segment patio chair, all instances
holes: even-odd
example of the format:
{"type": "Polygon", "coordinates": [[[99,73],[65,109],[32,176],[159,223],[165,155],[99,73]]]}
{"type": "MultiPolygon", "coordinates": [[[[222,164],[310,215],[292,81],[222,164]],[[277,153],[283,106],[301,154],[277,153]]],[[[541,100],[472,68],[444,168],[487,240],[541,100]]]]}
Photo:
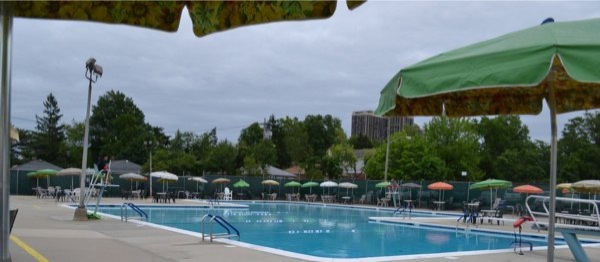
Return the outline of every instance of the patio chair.
{"type": "Polygon", "coordinates": [[[361,204],[365,204],[366,200],[366,196],[364,193],[359,200],[360,205],[361,204]]]}
{"type": "Polygon", "coordinates": [[[48,192],[45,188],[44,190],[43,188],[38,186],[36,189],[36,194],[38,198],[44,198],[48,197],[48,192]]]}
{"type": "Polygon", "coordinates": [[[493,216],[492,215],[489,219],[489,223],[492,223],[494,221],[499,225],[501,221],[504,226],[503,213],[504,213],[503,210],[497,209],[493,216]]]}
{"type": "Polygon", "coordinates": [[[499,205],[501,200],[503,199],[500,198],[496,198],[493,203],[491,207],[491,210],[495,210],[498,209],[498,205],[499,205]]]}
{"type": "Polygon", "coordinates": [[[371,190],[369,190],[366,195],[366,204],[371,204],[372,202],[373,191],[371,190]]]}
{"type": "Polygon", "coordinates": [[[75,202],[79,201],[79,198],[81,194],[81,189],[79,188],[75,188],[75,190],[74,188],[72,192],[71,190],[71,199],[75,202]]]}
{"type": "Polygon", "coordinates": [[[51,186],[50,185],[47,189],[47,195],[52,198],[54,198],[56,195],[56,191],[55,187],[51,186]]]}

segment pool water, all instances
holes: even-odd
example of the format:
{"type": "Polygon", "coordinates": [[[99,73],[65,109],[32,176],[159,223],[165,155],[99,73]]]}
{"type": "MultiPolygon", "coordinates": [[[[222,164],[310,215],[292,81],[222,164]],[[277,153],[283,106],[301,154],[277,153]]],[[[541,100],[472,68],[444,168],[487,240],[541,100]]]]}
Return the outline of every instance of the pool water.
{"type": "MultiPolygon", "coordinates": [[[[277,203],[256,203],[248,204],[248,208],[238,208],[226,209],[150,207],[140,206],[149,216],[149,222],[195,232],[201,232],[201,218],[208,213],[221,216],[240,231],[241,242],[312,256],[328,258],[356,258],[426,254],[449,252],[507,249],[513,248],[511,243],[515,240],[513,234],[493,234],[436,227],[407,225],[405,224],[369,222],[368,217],[391,216],[392,212],[372,209],[333,207],[329,206],[277,203]]],[[[120,207],[101,207],[100,212],[120,216],[120,207]]],[[[524,236],[522,240],[532,242],[534,246],[546,246],[545,240],[537,237],[528,238],[524,236]]],[[[411,217],[426,216],[431,214],[413,212],[411,217]]],[[[214,226],[216,232],[226,232],[218,227],[214,226]]],[[[136,215],[130,212],[130,216],[136,215]]]]}

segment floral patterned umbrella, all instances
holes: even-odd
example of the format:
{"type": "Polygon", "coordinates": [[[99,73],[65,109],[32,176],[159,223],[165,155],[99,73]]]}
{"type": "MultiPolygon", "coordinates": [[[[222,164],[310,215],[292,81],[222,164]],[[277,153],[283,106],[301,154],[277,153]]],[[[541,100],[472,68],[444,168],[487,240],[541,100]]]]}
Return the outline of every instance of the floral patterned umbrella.
{"type": "MultiPolygon", "coordinates": [[[[550,109],[551,133],[550,188],[555,188],[557,168],[557,137],[556,114],[582,110],[600,108],[600,69],[595,58],[600,57],[600,36],[597,32],[600,27],[600,19],[594,19],[554,23],[554,19],[547,19],[540,25],[437,55],[401,70],[388,83],[381,92],[377,115],[418,116],[433,115],[464,116],[519,114],[538,114],[542,111],[544,99],[550,109]]],[[[554,260],[555,217],[556,190],[550,190],[548,236],[548,261],[554,260]]]]}
{"type": "MultiPolygon", "coordinates": [[[[90,21],[119,24],[125,24],[172,32],[177,31],[184,6],[186,7],[192,22],[194,34],[199,37],[215,32],[222,31],[242,26],[289,20],[297,20],[320,19],[332,16],[335,11],[337,3],[336,1],[18,1],[13,5],[14,17],[90,21]]],[[[366,1],[346,1],[348,8],[352,10],[366,1]]]]}
{"type": "MultiPolygon", "coordinates": [[[[187,9],[191,18],[195,35],[200,36],[241,26],[289,20],[303,20],[325,18],[332,16],[336,9],[337,1],[54,1],[50,0],[40,1],[0,1],[0,15],[3,19],[3,28],[0,42],[7,43],[12,41],[12,32],[13,17],[44,19],[89,21],[108,23],[132,25],[171,32],[177,31],[183,8],[187,9]]],[[[0,48],[0,63],[7,66],[0,73],[1,84],[0,94],[6,94],[10,94],[11,72],[10,64],[12,53],[11,44],[2,44],[0,48]]],[[[10,123],[9,117],[10,100],[8,96],[4,95],[0,97],[0,104],[4,105],[0,110],[0,123],[10,123]]],[[[2,192],[0,197],[1,215],[0,220],[5,221],[9,220],[8,203],[9,193],[2,192]]],[[[2,254],[9,254],[8,245],[8,234],[1,234],[0,250],[2,254]]],[[[0,183],[8,183],[9,177],[8,165],[0,172],[0,183]]],[[[366,1],[356,0],[346,1],[348,9],[354,9],[366,1]]],[[[5,126],[0,134],[2,140],[9,141],[9,127],[5,126]]],[[[5,145],[0,150],[0,157],[6,157],[9,148],[5,145]]]]}

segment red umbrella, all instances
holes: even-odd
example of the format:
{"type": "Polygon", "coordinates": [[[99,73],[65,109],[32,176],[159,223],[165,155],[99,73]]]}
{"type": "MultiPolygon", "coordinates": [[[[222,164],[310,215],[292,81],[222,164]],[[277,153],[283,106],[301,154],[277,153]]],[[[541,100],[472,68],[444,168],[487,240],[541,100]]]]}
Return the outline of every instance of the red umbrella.
{"type": "Polygon", "coordinates": [[[535,194],[542,194],[544,191],[542,189],[532,185],[524,185],[520,186],[513,188],[513,191],[518,193],[535,194]]]}

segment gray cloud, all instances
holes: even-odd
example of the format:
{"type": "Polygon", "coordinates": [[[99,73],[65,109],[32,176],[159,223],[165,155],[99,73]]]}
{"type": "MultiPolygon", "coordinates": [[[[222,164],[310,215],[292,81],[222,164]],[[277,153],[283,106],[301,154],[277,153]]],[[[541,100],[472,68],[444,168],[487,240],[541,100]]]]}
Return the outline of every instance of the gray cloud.
{"type": "MultiPolygon", "coordinates": [[[[345,130],[349,135],[352,111],[373,109],[377,106],[380,90],[401,68],[442,52],[518,30],[538,25],[545,17],[554,17],[557,21],[585,19],[600,16],[596,2],[416,2],[370,1],[354,11],[348,11],[342,5],[332,18],[324,20],[276,23],[238,28],[200,38],[193,35],[189,19],[184,15],[178,33],[168,33],[129,26],[63,21],[15,19],[13,53],[12,122],[18,127],[34,129],[36,115],[43,115],[43,102],[50,91],[56,96],[66,122],[84,120],[87,84],[84,76],[84,61],[93,55],[104,68],[106,74],[94,86],[92,102],[109,90],[119,90],[132,99],[145,114],[147,123],[163,127],[169,135],[178,130],[201,133],[217,127],[219,139],[237,140],[240,129],[270,116],[303,118],[309,114],[330,114],[341,119],[345,130]]],[[[549,119],[547,111],[538,116],[521,118],[529,125],[532,137],[549,141],[549,119]]],[[[576,113],[560,116],[559,123],[564,123],[576,113]]],[[[424,124],[430,118],[417,118],[417,123],[424,124]]]]}

